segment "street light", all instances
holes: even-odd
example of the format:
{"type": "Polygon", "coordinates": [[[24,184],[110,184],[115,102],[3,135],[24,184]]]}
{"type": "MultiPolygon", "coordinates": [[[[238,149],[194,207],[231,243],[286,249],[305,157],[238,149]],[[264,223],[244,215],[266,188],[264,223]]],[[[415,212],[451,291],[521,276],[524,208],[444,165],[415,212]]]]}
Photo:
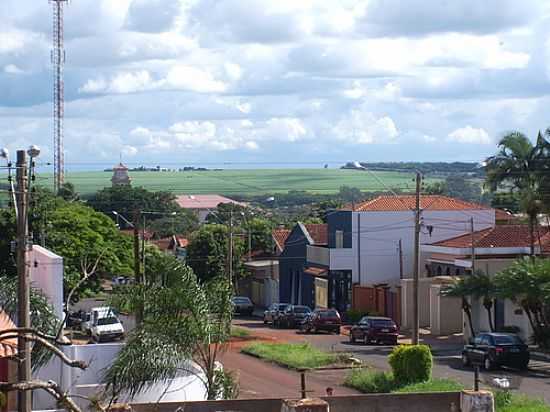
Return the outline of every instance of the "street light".
{"type": "Polygon", "coordinates": [[[117,220],[117,225],[120,230],[119,218],[121,218],[126,224],[132,228],[134,228],[134,224],[129,221],[122,215],[116,211],[114,211],[113,209],[112,214],[116,216],[117,220]]]}

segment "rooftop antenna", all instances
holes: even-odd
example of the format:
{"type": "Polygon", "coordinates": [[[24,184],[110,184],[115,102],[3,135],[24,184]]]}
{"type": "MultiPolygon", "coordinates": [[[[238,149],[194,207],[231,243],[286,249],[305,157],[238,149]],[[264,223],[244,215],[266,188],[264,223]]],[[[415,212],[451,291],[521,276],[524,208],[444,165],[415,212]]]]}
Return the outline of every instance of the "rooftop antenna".
{"type": "Polygon", "coordinates": [[[63,70],[65,62],[64,37],[63,11],[64,5],[69,0],[48,0],[52,4],[53,12],[53,46],[51,54],[53,73],[53,119],[54,125],[53,129],[54,147],[54,190],[56,194],[63,184],[65,171],[64,164],[64,136],[63,131],[64,109],[64,89],[63,70]]]}

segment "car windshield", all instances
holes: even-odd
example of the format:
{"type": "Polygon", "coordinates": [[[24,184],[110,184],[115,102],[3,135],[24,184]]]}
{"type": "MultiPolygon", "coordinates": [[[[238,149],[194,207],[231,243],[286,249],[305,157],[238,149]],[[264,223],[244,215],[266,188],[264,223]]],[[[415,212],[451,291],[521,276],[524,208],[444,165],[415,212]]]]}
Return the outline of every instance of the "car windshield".
{"type": "Polygon", "coordinates": [[[119,323],[119,320],[115,317],[105,317],[103,318],[99,318],[97,323],[99,326],[106,325],[110,325],[119,323]]]}
{"type": "Polygon", "coordinates": [[[521,344],[523,343],[519,337],[512,335],[496,335],[498,336],[493,336],[494,341],[496,345],[511,344],[521,344]]]}
{"type": "Polygon", "coordinates": [[[373,327],[395,327],[395,323],[391,320],[381,319],[371,319],[370,321],[373,327]]]}
{"type": "Polygon", "coordinates": [[[286,304],[279,304],[277,309],[277,306],[276,309],[280,310],[278,311],[283,311],[289,306],[286,304]]]}
{"type": "Polygon", "coordinates": [[[234,298],[233,301],[236,304],[249,304],[250,302],[251,301],[247,298],[234,298]]]}
{"type": "Polygon", "coordinates": [[[296,307],[294,308],[294,312],[299,313],[308,313],[312,311],[307,307],[303,307],[303,306],[301,307],[296,307]]]}
{"type": "Polygon", "coordinates": [[[331,318],[338,317],[338,313],[336,311],[332,310],[330,311],[322,311],[318,312],[320,317],[323,318],[331,318]]]}

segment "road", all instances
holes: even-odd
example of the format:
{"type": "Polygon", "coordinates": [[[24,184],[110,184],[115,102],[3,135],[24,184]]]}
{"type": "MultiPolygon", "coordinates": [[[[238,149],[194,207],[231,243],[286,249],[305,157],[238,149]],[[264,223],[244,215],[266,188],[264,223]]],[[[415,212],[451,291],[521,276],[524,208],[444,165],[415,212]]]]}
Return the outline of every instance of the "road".
{"type": "MultiPolygon", "coordinates": [[[[347,352],[360,359],[367,365],[380,370],[390,370],[387,360],[387,355],[392,351],[392,346],[367,346],[360,344],[351,344],[347,336],[322,333],[318,334],[303,334],[295,330],[285,329],[273,329],[266,326],[260,320],[250,318],[246,319],[238,318],[234,320],[234,324],[248,329],[254,334],[265,339],[274,339],[284,341],[307,341],[322,350],[347,352]]],[[[550,363],[542,361],[532,360],[528,371],[522,372],[502,369],[486,373],[482,371],[481,375],[482,381],[487,381],[496,376],[506,376],[519,385],[519,391],[533,397],[544,398],[545,402],[550,403],[550,363]]],[[[473,387],[473,370],[462,366],[460,356],[460,346],[453,344],[439,344],[434,350],[434,359],[433,376],[439,378],[447,378],[462,382],[467,387],[473,387]]]]}

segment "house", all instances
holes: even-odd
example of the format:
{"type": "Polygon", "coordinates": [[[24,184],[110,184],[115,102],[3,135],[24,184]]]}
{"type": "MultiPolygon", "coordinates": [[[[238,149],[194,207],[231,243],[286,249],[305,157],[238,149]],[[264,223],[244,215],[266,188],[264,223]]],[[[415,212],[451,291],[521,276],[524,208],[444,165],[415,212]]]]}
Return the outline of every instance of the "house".
{"type": "MultiPolygon", "coordinates": [[[[297,223],[291,231],[277,231],[272,232],[277,249],[284,245],[279,256],[279,298],[280,302],[306,305],[312,307],[328,307],[329,284],[326,270],[319,270],[308,265],[306,260],[308,246],[327,246],[327,224],[309,224],[297,223]]],[[[336,289],[333,290],[336,297],[336,289]]]]}
{"type": "Polygon", "coordinates": [[[238,281],[238,294],[250,297],[256,306],[265,307],[269,307],[271,304],[279,301],[279,261],[276,255],[262,251],[255,251],[250,254],[248,260],[242,264],[250,275],[238,281]]]}
{"type": "MultiPolygon", "coordinates": [[[[353,284],[366,286],[383,284],[388,285],[398,285],[401,278],[412,278],[414,267],[414,248],[415,196],[409,195],[400,196],[383,196],[361,203],[353,210],[339,210],[329,213],[327,217],[328,243],[324,245],[311,245],[307,247],[307,258],[308,264],[323,268],[331,272],[336,271],[344,273],[351,278],[353,284]]],[[[443,196],[421,196],[421,226],[420,243],[430,243],[470,232],[470,219],[473,219],[475,231],[495,226],[495,210],[485,206],[443,196]]],[[[421,268],[426,262],[421,261],[421,268]]]]}
{"type": "MultiPolygon", "coordinates": [[[[510,265],[519,258],[530,255],[530,233],[528,225],[515,225],[499,225],[469,234],[457,236],[429,244],[421,245],[421,252],[427,255],[426,259],[428,276],[447,275],[466,276],[471,273],[472,263],[472,248],[474,252],[475,270],[479,270],[489,275],[493,275],[510,265]]],[[[510,301],[497,299],[494,314],[494,324],[497,329],[506,326],[514,326],[519,327],[521,336],[526,339],[533,333],[528,320],[522,309],[510,301]]],[[[481,331],[489,331],[489,326],[486,312],[481,302],[473,301],[472,306],[472,313],[474,330],[481,331]]],[[[535,233],[536,244],[535,251],[537,255],[550,253],[550,227],[539,227],[535,233]]],[[[465,336],[469,332],[468,328],[464,328],[465,336]]]]}
{"type": "Polygon", "coordinates": [[[244,207],[248,205],[242,202],[238,202],[229,198],[215,194],[208,194],[206,195],[178,195],[175,200],[180,207],[193,211],[197,216],[200,223],[203,223],[208,215],[220,204],[232,204],[244,207]]]}
{"type": "MultiPolygon", "coordinates": [[[[17,364],[13,358],[17,353],[17,338],[10,338],[0,341],[0,381],[5,382],[14,381],[17,376],[17,364]]],[[[14,329],[16,326],[6,312],[0,310],[0,331],[14,329]]],[[[16,409],[16,392],[11,392],[7,394],[7,398],[4,405],[0,405],[0,411],[3,412],[16,409]]]]}
{"type": "Polygon", "coordinates": [[[185,260],[187,252],[187,247],[189,243],[188,239],[175,235],[163,238],[150,241],[155,245],[162,251],[166,253],[171,254],[175,256],[179,259],[183,261],[185,260]]]}

